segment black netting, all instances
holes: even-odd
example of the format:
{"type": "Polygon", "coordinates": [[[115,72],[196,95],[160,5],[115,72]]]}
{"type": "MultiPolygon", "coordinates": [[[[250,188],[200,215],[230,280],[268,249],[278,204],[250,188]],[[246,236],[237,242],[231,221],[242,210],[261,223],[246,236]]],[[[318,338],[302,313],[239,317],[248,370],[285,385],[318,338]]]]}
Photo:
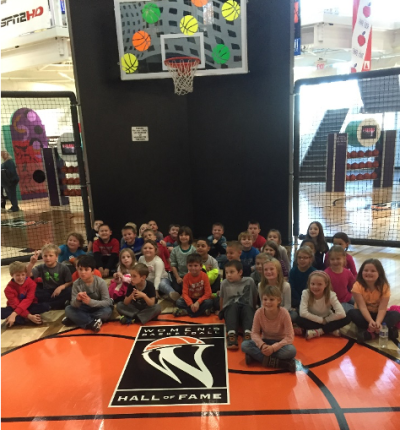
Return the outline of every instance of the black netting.
{"type": "Polygon", "coordinates": [[[298,229],[300,234],[305,234],[311,221],[317,220],[321,222],[328,237],[340,231],[346,232],[351,238],[371,241],[394,241],[393,245],[400,245],[400,146],[399,142],[400,128],[400,95],[399,74],[396,75],[320,83],[310,80],[303,83],[299,88],[298,95],[297,133],[295,140],[298,152],[298,177],[299,203],[298,214],[299,222],[298,229]]]}
{"type": "Polygon", "coordinates": [[[46,243],[51,242],[59,245],[65,242],[67,233],[73,231],[80,233],[86,238],[82,194],[76,149],[81,143],[75,145],[70,102],[69,98],[15,98],[3,96],[1,102],[1,112],[2,188],[1,237],[1,252],[2,260],[10,258],[20,258],[31,254],[32,250],[39,249],[46,243]],[[13,174],[13,165],[20,181],[16,184],[16,178],[13,174]]]}

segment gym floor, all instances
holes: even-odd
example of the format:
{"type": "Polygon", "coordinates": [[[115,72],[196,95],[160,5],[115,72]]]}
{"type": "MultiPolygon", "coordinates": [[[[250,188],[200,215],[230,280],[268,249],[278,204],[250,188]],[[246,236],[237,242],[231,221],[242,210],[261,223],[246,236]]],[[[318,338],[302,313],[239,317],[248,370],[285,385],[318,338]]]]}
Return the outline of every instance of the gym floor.
{"type": "MultiPolygon", "coordinates": [[[[380,350],[377,340],[360,345],[354,341],[355,329],[351,324],[342,330],[342,338],[326,336],[308,341],[296,336],[294,344],[297,350],[297,371],[295,375],[276,369],[267,369],[255,364],[247,367],[242,351],[227,351],[227,364],[229,404],[200,403],[196,404],[145,405],[109,406],[125,369],[132,349],[139,330],[139,325],[124,326],[116,322],[106,323],[98,334],[75,328],[67,328],[61,325],[63,311],[53,311],[43,315],[45,323],[40,327],[27,326],[7,329],[2,324],[2,425],[4,429],[117,429],[138,424],[142,429],[171,428],[182,425],[206,429],[240,429],[250,425],[255,429],[265,428],[284,429],[294,425],[299,429],[374,429],[378,426],[386,430],[397,430],[400,426],[400,352],[391,341],[387,350],[380,350]]],[[[351,252],[358,268],[366,258],[374,256],[382,261],[392,288],[390,304],[400,304],[400,287],[397,274],[400,268],[400,257],[398,249],[351,246],[351,252]]],[[[158,321],[148,323],[146,327],[162,325],[176,327],[184,325],[201,326],[222,323],[215,315],[196,319],[172,317],[170,303],[162,302],[163,312],[158,321]]],[[[9,278],[7,267],[1,268],[3,290],[9,278]]],[[[133,382],[139,377],[130,366],[133,382]]],[[[2,294],[2,307],[6,303],[2,294]]],[[[222,357],[214,356],[213,362],[222,357]]]]}

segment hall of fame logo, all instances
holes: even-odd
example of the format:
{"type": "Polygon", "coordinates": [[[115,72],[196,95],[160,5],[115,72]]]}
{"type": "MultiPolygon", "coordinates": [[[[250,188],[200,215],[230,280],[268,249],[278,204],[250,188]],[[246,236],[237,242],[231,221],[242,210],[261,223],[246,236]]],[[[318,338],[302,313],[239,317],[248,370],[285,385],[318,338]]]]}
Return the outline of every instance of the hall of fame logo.
{"type": "Polygon", "coordinates": [[[159,326],[141,327],[135,341],[110,402],[109,407],[181,405],[208,404],[229,404],[228,373],[225,339],[225,326],[221,324],[206,324],[202,325],[159,326]]]}

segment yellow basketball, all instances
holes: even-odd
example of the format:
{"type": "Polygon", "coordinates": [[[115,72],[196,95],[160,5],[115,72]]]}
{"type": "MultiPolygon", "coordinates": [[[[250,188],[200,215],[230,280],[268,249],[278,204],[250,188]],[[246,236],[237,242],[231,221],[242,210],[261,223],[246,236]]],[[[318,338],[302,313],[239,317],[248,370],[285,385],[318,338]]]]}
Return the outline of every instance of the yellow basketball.
{"type": "Polygon", "coordinates": [[[134,73],[137,69],[139,64],[137,59],[135,55],[128,53],[121,58],[121,66],[122,70],[126,72],[128,74],[134,73]]]}
{"type": "Polygon", "coordinates": [[[197,32],[198,30],[198,24],[197,19],[190,15],[186,15],[188,16],[183,17],[180,22],[180,29],[183,34],[187,35],[191,35],[197,32]]]}
{"type": "Polygon", "coordinates": [[[232,0],[228,0],[223,4],[222,9],[222,14],[224,18],[228,21],[233,21],[237,19],[239,17],[240,13],[240,6],[236,1],[232,0]]]}

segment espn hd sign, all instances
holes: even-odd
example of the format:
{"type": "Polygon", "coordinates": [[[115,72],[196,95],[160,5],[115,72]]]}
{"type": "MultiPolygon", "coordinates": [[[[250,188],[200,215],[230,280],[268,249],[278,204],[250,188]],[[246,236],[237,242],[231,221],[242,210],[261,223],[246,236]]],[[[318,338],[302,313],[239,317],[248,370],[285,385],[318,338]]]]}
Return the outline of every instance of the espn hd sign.
{"type": "Polygon", "coordinates": [[[203,325],[153,326],[141,327],[135,341],[110,402],[110,407],[133,406],[159,406],[209,404],[229,404],[228,374],[225,338],[225,328],[223,324],[207,324],[203,325]]]}

